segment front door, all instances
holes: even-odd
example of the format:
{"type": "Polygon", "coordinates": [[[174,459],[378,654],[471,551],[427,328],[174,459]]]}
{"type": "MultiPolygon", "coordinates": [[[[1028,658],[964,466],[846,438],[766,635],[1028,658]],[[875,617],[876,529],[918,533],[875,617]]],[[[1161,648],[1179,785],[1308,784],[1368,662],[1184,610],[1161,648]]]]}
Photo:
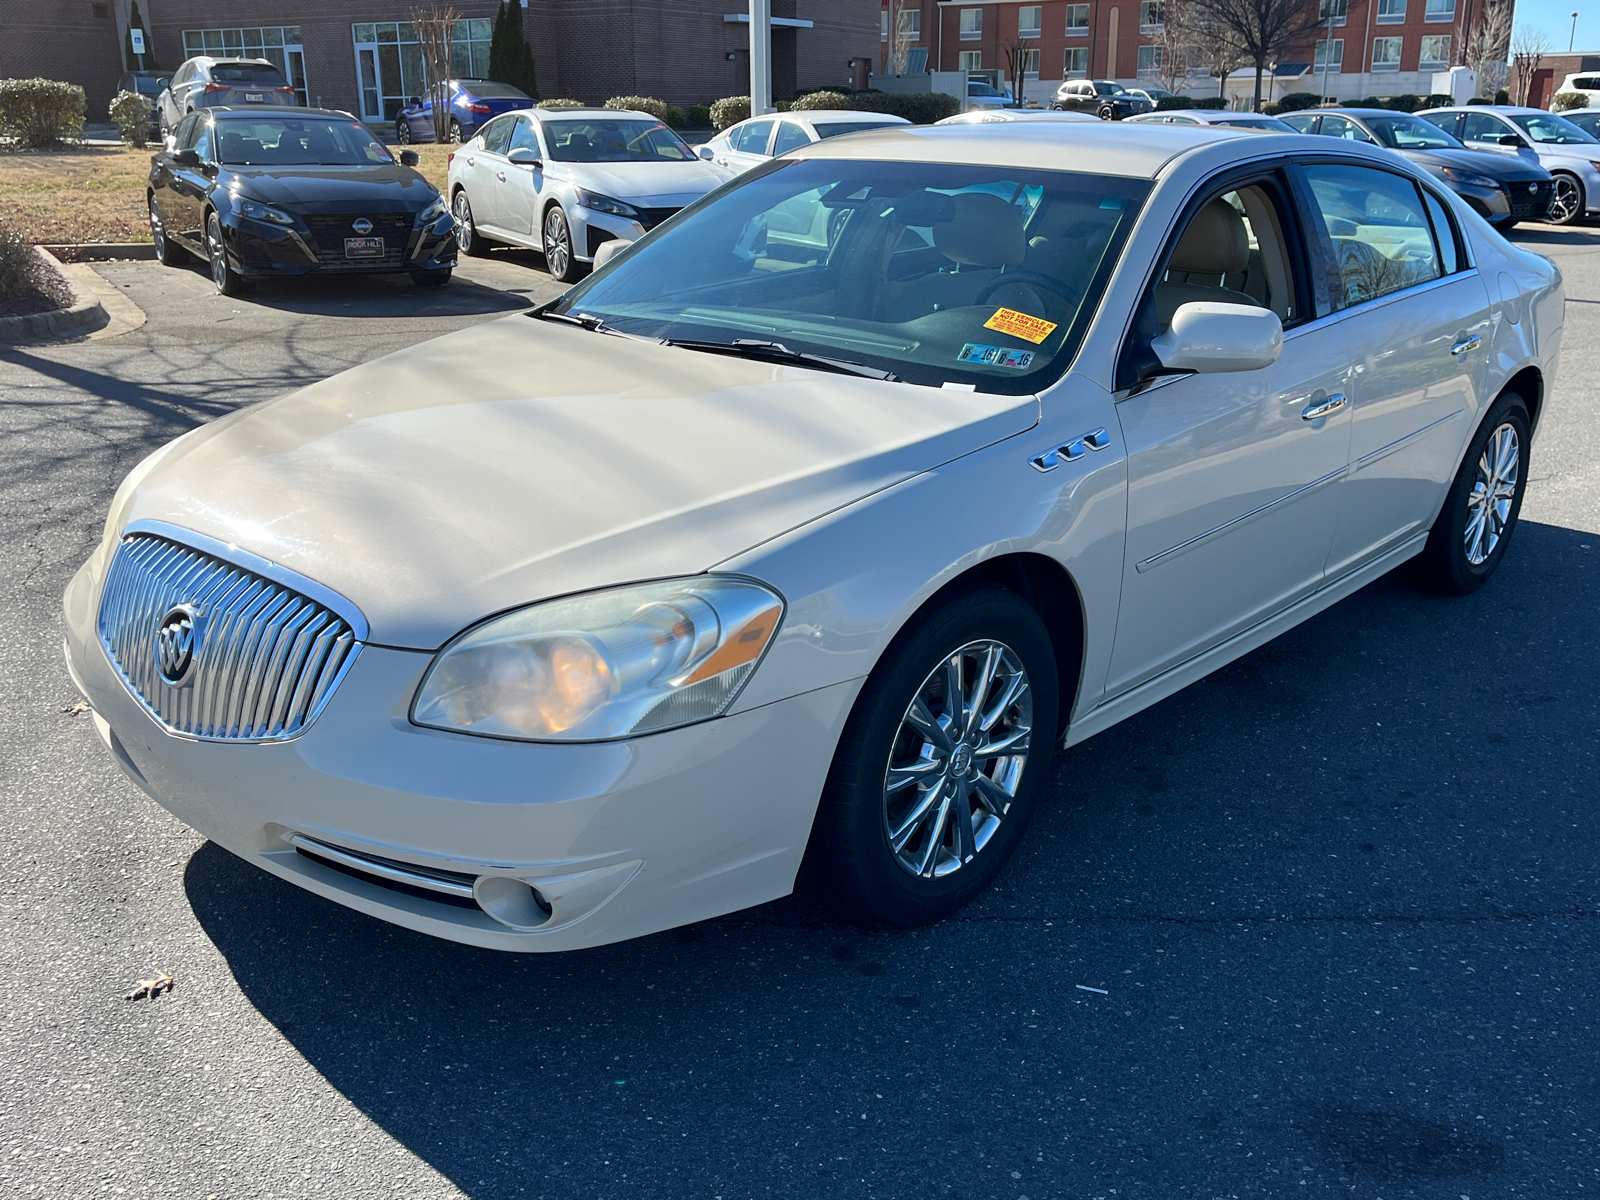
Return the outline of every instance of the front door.
{"type": "MultiPolygon", "coordinates": [[[[506,231],[530,239],[540,236],[542,203],[546,188],[545,168],[508,162],[496,170],[506,173],[506,185],[499,194],[503,202],[500,206],[499,223],[506,231]]],[[[514,124],[506,153],[519,149],[531,149],[543,161],[547,152],[541,146],[535,121],[525,117],[513,117],[514,124]]]]}
{"type": "Polygon", "coordinates": [[[1521,159],[1531,166],[1540,166],[1537,154],[1515,126],[1490,113],[1466,113],[1458,137],[1471,149],[1521,159]]]}
{"type": "Polygon", "coordinates": [[[1163,280],[1152,289],[1136,337],[1164,331],[1181,303],[1208,301],[1269,307],[1287,326],[1282,352],[1275,364],[1259,371],[1187,375],[1129,396],[1116,406],[1128,454],[1128,515],[1122,598],[1106,694],[1132,689],[1278,612],[1321,586],[1338,515],[1337,486],[1348,462],[1351,370],[1346,346],[1315,331],[1305,276],[1290,257],[1298,226],[1281,177],[1270,175],[1236,186],[1197,209],[1175,242],[1163,280]]]}
{"type": "Polygon", "coordinates": [[[1489,296],[1481,276],[1469,266],[1445,203],[1407,176],[1365,165],[1314,162],[1302,168],[1339,276],[1334,291],[1342,312],[1329,319],[1326,337],[1346,348],[1355,371],[1350,393],[1353,410],[1349,475],[1340,485],[1341,517],[1328,565],[1329,577],[1355,569],[1429,527],[1454,474],[1461,447],[1480,417],[1490,321],[1489,296]]]}

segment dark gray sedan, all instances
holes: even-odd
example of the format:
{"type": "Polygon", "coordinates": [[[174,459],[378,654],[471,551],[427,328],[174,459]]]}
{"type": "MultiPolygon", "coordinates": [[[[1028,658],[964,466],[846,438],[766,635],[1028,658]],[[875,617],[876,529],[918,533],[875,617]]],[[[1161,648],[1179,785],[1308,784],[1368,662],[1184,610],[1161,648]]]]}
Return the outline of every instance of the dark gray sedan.
{"type": "Polygon", "coordinates": [[[1378,109],[1342,109],[1334,111],[1305,111],[1283,115],[1282,120],[1296,130],[1384,146],[1395,151],[1441,179],[1502,233],[1524,220],[1543,220],[1549,211],[1553,190],[1552,175],[1532,162],[1467,149],[1458,139],[1429,122],[1407,113],[1378,109]]]}

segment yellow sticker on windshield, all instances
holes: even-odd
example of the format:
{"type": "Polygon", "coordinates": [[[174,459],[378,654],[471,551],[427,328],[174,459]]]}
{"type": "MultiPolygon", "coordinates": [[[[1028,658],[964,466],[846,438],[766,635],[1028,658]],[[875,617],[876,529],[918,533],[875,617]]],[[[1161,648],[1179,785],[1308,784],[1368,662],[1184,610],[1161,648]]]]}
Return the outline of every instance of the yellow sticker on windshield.
{"type": "Polygon", "coordinates": [[[1039,344],[1058,327],[1055,323],[1007,308],[999,308],[983,327],[1039,344]]]}

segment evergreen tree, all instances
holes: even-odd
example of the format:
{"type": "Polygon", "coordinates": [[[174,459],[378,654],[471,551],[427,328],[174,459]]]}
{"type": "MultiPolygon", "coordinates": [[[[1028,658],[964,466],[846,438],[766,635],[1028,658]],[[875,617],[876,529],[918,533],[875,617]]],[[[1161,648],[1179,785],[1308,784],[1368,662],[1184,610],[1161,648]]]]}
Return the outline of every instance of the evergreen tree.
{"type": "Polygon", "coordinates": [[[505,0],[500,1],[494,22],[489,53],[488,78],[498,82],[511,82],[507,67],[506,42],[506,32],[508,21],[508,6],[505,0]]]}
{"type": "Polygon", "coordinates": [[[523,12],[521,0],[508,0],[502,5],[506,15],[506,26],[504,50],[506,74],[502,81],[517,87],[534,99],[538,98],[534,55],[525,38],[523,23],[523,12]]]}
{"type": "Polygon", "coordinates": [[[137,0],[134,0],[130,10],[129,23],[129,33],[125,38],[123,47],[127,70],[132,71],[142,69],[159,69],[154,52],[153,40],[143,20],[137,0]],[[136,27],[144,33],[145,51],[141,68],[140,56],[133,51],[132,32],[136,27]]]}

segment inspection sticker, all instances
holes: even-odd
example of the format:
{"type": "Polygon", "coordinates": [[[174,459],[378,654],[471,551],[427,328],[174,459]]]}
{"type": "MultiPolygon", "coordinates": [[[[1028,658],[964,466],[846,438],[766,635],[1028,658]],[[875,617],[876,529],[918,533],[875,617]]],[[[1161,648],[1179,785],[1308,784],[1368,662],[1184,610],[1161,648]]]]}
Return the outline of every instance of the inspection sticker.
{"type": "Polygon", "coordinates": [[[1055,323],[1007,308],[999,308],[983,327],[1039,344],[1058,327],[1055,323]]]}
{"type": "Polygon", "coordinates": [[[992,346],[979,345],[970,343],[964,345],[958,355],[958,361],[990,366],[996,366],[1017,369],[1027,369],[1031,364],[1035,356],[1035,352],[992,346]]]}

